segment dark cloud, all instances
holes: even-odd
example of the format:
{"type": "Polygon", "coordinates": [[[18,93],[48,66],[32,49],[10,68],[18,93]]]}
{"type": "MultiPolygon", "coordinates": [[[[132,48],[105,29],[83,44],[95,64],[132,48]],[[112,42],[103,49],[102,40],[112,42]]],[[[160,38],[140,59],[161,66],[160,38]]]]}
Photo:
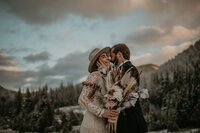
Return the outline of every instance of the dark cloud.
{"type": "Polygon", "coordinates": [[[198,0],[176,0],[178,1],[170,0],[146,0],[145,4],[143,5],[143,9],[147,10],[146,11],[146,17],[149,18],[149,25],[144,26],[137,29],[133,29],[133,32],[128,35],[125,39],[125,40],[130,46],[135,48],[140,47],[144,47],[141,45],[152,45],[152,46],[156,44],[172,44],[175,42],[184,42],[188,40],[194,39],[196,36],[200,34],[200,1],[198,0]]]}
{"type": "Polygon", "coordinates": [[[22,88],[26,83],[27,85],[27,83],[26,79],[34,76],[36,74],[32,71],[14,71],[0,70],[0,85],[7,87],[6,88],[13,89],[22,88]]]}
{"type": "Polygon", "coordinates": [[[96,22],[92,24],[89,28],[91,31],[95,31],[99,26],[99,23],[96,22]]]}
{"type": "Polygon", "coordinates": [[[10,56],[7,56],[3,54],[0,54],[0,78],[1,76],[0,81],[0,85],[5,86],[7,88],[12,89],[16,89],[23,86],[26,82],[26,78],[33,77],[34,77],[34,72],[32,71],[20,71],[18,67],[13,61],[14,57],[10,56]]]}
{"type": "Polygon", "coordinates": [[[7,5],[10,12],[14,14],[18,17],[26,21],[27,23],[32,24],[48,24],[65,18],[67,15],[72,14],[76,14],[85,17],[91,18],[102,17],[106,19],[111,19],[116,17],[125,13],[131,12],[134,8],[140,6],[143,0],[139,1],[135,0],[111,0],[107,1],[97,0],[75,0],[77,1],[71,0],[47,0],[43,1],[39,0],[20,0],[16,1],[11,0],[7,0],[2,2],[7,5]]]}
{"type": "Polygon", "coordinates": [[[180,42],[181,43],[186,41],[191,40],[197,37],[200,33],[200,26],[196,29],[189,29],[185,27],[178,25],[176,26],[175,26],[171,29],[163,28],[163,29],[159,27],[154,27],[144,26],[137,29],[127,36],[125,40],[130,44],[133,46],[133,43],[135,47],[138,46],[142,48],[144,46],[154,46],[158,44],[167,45],[172,44],[176,42],[180,42]]]}
{"type": "Polygon", "coordinates": [[[199,16],[200,10],[200,0],[176,0],[178,1],[170,0],[111,0],[107,1],[97,0],[75,0],[77,1],[71,0],[48,0],[44,1],[38,0],[20,0],[16,1],[10,0],[6,0],[2,2],[7,6],[3,6],[10,12],[14,14],[23,20],[30,24],[48,24],[60,20],[64,19],[67,15],[72,14],[76,14],[85,17],[90,18],[94,18],[101,17],[107,19],[111,19],[119,16],[133,11],[133,9],[138,8],[145,9],[148,16],[155,24],[162,27],[167,26],[167,27],[179,24],[186,27],[190,28],[194,28],[198,26],[200,22],[199,16]]]}
{"type": "Polygon", "coordinates": [[[175,25],[181,25],[188,28],[195,28],[199,26],[200,22],[200,1],[198,0],[189,0],[191,1],[185,0],[175,0],[177,1],[171,0],[147,0],[145,4],[145,8],[150,18],[153,22],[153,23],[162,27],[166,27],[167,28],[173,27],[175,25]]]}
{"type": "Polygon", "coordinates": [[[89,51],[88,51],[84,53],[82,53],[76,52],[63,58],[58,60],[57,64],[55,65],[53,69],[55,70],[59,69],[57,70],[64,70],[62,71],[66,74],[66,78],[72,81],[77,80],[81,78],[87,74],[88,70],[87,68],[89,64],[88,55],[89,57],[89,51]]]}
{"type": "Polygon", "coordinates": [[[48,60],[50,55],[48,52],[42,52],[34,55],[32,54],[25,57],[24,58],[25,61],[34,63],[35,62],[48,60]]]}
{"type": "Polygon", "coordinates": [[[41,40],[48,40],[48,36],[43,34],[40,34],[39,37],[41,40]]]}
{"type": "Polygon", "coordinates": [[[101,17],[105,19],[112,19],[124,14],[128,13],[133,12],[135,8],[140,8],[145,11],[146,17],[148,17],[152,24],[167,28],[171,28],[175,25],[181,25],[188,28],[195,28],[199,26],[200,22],[200,15],[199,17],[200,9],[200,0],[176,0],[178,1],[170,0],[111,0],[107,1],[97,0],[75,0],[77,1],[71,0],[48,0],[44,1],[38,0],[20,0],[16,1],[10,0],[1,1],[1,3],[5,5],[5,10],[6,10],[20,18],[26,22],[30,24],[49,24],[66,18],[70,14],[75,14],[83,17],[90,18],[96,18],[101,17]]]}
{"type": "Polygon", "coordinates": [[[40,69],[38,73],[40,75],[38,78],[50,77],[54,78],[52,77],[60,76],[64,76],[66,81],[70,82],[75,81],[77,81],[88,73],[87,70],[87,69],[89,62],[88,57],[89,53],[88,51],[83,53],[81,52],[76,52],[59,59],[55,65],[51,68],[46,65],[43,65],[38,68],[40,69]]]}
{"type": "Polygon", "coordinates": [[[62,81],[67,82],[71,82],[78,83],[81,78],[89,74],[87,69],[89,62],[88,57],[89,53],[88,51],[83,53],[81,52],[76,52],[66,56],[57,60],[56,64],[52,67],[50,67],[46,64],[44,64],[40,66],[37,68],[39,70],[36,72],[32,72],[30,75],[30,77],[27,76],[24,82],[23,86],[29,86],[32,88],[36,88],[36,90],[39,86],[43,86],[46,82],[49,86],[53,87],[57,87],[60,83],[62,81]],[[27,78],[29,78],[28,82],[27,79],[27,78]]]}
{"type": "Polygon", "coordinates": [[[29,48],[23,48],[25,47],[21,48],[13,47],[11,48],[2,48],[0,49],[0,53],[12,54],[15,53],[27,52],[31,52],[34,50],[29,48]]]}
{"type": "Polygon", "coordinates": [[[10,56],[6,56],[6,55],[0,53],[0,67],[3,66],[3,67],[8,66],[15,66],[15,65],[12,61],[14,57],[10,56]]]}
{"type": "Polygon", "coordinates": [[[115,33],[111,33],[110,36],[110,38],[111,42],[115,42],[117,35],[115,33]]]}
{"type": "Polygon", "coordinates": [[[15,34],[19,33],[18,32],[18,31],[14,29],[10,29],[9,28],[8,33],[15,34]]]}
{"type": "MultiPolygon", "coordinates": [[[[79,52],[77,51],[57,60],[55,65],[51,67],[50,67],[46,64],[44,64],[40,66],[38,66],[37,71],[28,71],[9,69],[0,69],[0,85],[2,85],[6,87],[6,88],[15,89],[20,88],[18,87],[24,88],[28,88],[26,87],[37,89],[37,88],[43,86],[46,82],[49,86],[54,87],[58,86],[61,81],[68,82],[72,82],[76,83],[80,81],[79,80],[87,75],[88,75],[88,70],[87,68],[89,64],[88,56],[90,51],[83,52],[79,52]]],[[[6,57],[8,58],[2,58],[3,60],[7,60],[7,59],[12,61],[11,58],[6,57]]],[[[7,65],[11,65],[9,64],[7,63],[7,65]]],[[[17,66],[14,64],[13,64],[13,65],[17,66]]]]}
{"type": "Polygon", "coordinates": [[[161,29],[153,27],[149,27],[143,28],[145,27],[141,28],[133,32],[126,37],[126,39],[128,42],[132,42],[137,45],[139,44],[139,45],[143,44],[142,45],[148,44],[148,45],[158,41],[159,39],[160,38],[168,33],[163,33],[161,29]]]}

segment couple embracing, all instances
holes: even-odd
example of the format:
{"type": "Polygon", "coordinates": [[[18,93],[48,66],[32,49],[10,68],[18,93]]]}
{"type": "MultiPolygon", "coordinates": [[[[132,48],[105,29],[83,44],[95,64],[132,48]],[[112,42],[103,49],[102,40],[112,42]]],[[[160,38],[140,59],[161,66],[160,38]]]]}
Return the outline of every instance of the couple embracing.
{"type": "Polygon", "coordinates": [[[79,98],[79,104],[86,109],[79,133],[143,133],[147,132],[147,128],[146,123],[141,110],[140,103],[139,99],[148,95],[146,91],[141,91],[139,88],[139,74],[137,68],[129,61],[130,57],[130,51],[128,47],[124,44],[115,44],[112,48],[108,47],[101,49],[96,48],[90,53],[89,58],[90,63],[89,64],[88,70],[90,73],[86,81],[82,82],[83,88],[79,98]]]}

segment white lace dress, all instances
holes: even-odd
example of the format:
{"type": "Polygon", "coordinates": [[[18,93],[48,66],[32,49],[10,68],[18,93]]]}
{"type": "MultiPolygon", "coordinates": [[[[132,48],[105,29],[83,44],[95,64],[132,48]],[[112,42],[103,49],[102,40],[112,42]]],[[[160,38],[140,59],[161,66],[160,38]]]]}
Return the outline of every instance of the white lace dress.
{"type": "Polygon", "coordinates": [[[102,116],[102,115],[104,112],[102,101],[100,100],[103,96],[101,92],[101,87],[97,87],[99,83],[98,83],[100,78],[101,80],[101,76],[100,72],[97,71],[90,74],[85,82],[85,84],[83,84],[83,88],[81,94],[79,98],[79,104],[85,108],[86,110],[81,126],[80,131],[80,133],[105,133],[106,131],[106,124],[105,120],[102,116]]]}

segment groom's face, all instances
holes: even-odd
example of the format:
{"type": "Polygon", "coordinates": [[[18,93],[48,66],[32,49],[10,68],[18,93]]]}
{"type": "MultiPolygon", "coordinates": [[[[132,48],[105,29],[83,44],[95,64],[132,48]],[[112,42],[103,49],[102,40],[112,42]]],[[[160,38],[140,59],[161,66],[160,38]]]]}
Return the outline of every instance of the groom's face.
{"type": "Polygon", "coordinates": [[[118,62],[118,60],[116,54],[112,51],[114,51],[114,47],[113,50],[112,48],[110,53],[111,57],[111,62],[115,64],[119,63],[118,62]]]}

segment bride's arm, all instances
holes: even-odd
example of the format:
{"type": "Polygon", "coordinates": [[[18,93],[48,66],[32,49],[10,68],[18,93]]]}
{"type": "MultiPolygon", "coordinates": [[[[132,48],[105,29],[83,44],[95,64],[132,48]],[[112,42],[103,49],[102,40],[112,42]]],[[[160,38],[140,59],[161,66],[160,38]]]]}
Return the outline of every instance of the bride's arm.
{"type": "Polygon", "coordinates": [[[91,101],[91,97],[92,97],[96,90],[96,85],[98,78],[100,75],[100,73],[98,72],[95,72],[91,73],[88,77],[88,79],[84,82],[82,91],[78,101],[80,105],[87,109],[89,111],[97,116],[102,117],[103,113],[104,113],[104,109],[96,105],[91,101]]]}

